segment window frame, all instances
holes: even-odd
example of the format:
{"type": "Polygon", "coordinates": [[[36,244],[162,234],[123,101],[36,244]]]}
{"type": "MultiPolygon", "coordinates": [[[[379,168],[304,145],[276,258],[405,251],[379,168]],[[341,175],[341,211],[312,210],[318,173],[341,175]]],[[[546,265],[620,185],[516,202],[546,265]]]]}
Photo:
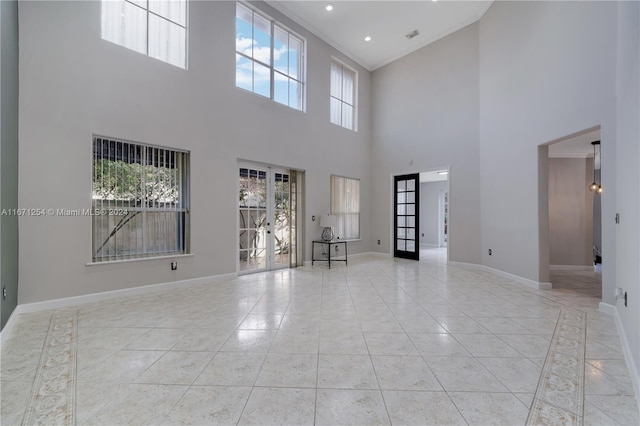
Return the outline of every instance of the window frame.
{"type": "MultiPolygon", "coordinates": [[[[269,21],[270,29],[269,64],[262,61],[237,50],[237,26],[235,26],[235,34],[234,41],[236,41],[235,54],[240,56],[249,61],[258,63],[260,65],[269,69],[269,97],[265,96],[255,91],[255,83],[253,79],[251,90],[238,86],[237,81],[237,63],[236,66],[236,80],[235,87],[244,91],[269,99],[274,102],[298,111],[306,112],[307,69],[306,60],[307,40],[299,34],[267,14],[246,2],[242,1],[236,1],[236,10],[235,19],[238,19],[238,7],[243,7],[252,13],[252,19],[251,26],[253,31],[255,27],[253,16],[257,15],[263,19],[269,21]],[[276,27],[285,32],[289,37],[293,36],[301,42],[301,49],[299,61],[300,71],[300,78],[297,79],[276,69],[274,58],[275,32],[276,27]],[[300,108],[296,108],[288,103],[284,103],[280,102],[275,99],[275,79],[277,73],[288,80],[292,80],[301,85],[301,91],[300,108]]],[[[252,79],[256,76],[252,71],[252,79]]]]}
{"type": "MultiPolygon", "coordinates": [[[[142,54],[146,56],[188,71],[189,55],[188,47],[189,45],[189,15],[190,8],[189,6],[190,0],[184,0],[185,4],[185,16],[184,25],[177,22],[154,11],[149,8],[149,2],[153,0],[145,0],[145,6],[140,5],[136,0],[118,0],[142,10],[145,14],[146,30],[144,35],[145,43],[144,53],[123,44],[105,37],[103,23],[104,25],[104,10],[101,8],[101,37],[102,39],[118,45],[125,48],[142,54]],[[185,33],[184,50],[184,62],[181,66],[161,58],[150,55],[149,51],[150,49],[150,14],[173,25],[177,26],[183,29],[185,33]]],[[[109,2],[112,0],[101,0],[101,7],[104,8],[104,2],[109,2]]]]}
{"type": "Polygon", "coordinates": [[[356,132],[358,131],[358,93],[359,85],[358,87],[359,78],[358,71],[337,58],[332,56],[331,59],[331,65],[329,78],[330,82],[329,99],[330,109],[329,113],[330,123],[343,128],[356,132]],[[333,96],[332,83],[333,85],[332,70],[334,65],[340,66],[342,70],[341,80],[341,84],[344,84],[344,68],[352,72],[354,76],[353,87],[353,94],[354,104],[352,105],[342,99],[343,95],[342,92],[340,98],[333,96]],[[353,128],[344,125],[342,121],[342,114],[340,114],[340,123],[336,123],[332,121],[331,106],[331,99],[336,99],[341,105],[348,105],[353,108],[353,115],[352,120],[353,124],[353,128]]]}
{"type": "MultiPolygon", "coordinates": [[[[101,264],[112,262],[141,260],[186,255],[190,255],[190,151],[177,148],[172,148],[93,134],[92,139],[92,150],[91,209],[86,210],[92,218],[91,227],[92,240],[91,249],[91,264],[101,264]],[[121,157],[120,161],[130,164],[153,165],[160,169],[160,156],[164,161],[164,168],[173,161],[176,170],[175,177],[178,186],[177,207],[167,209],[167,201],[151,200],[146,196],[149,171],[140,170],[140,206],[131,206],[131,200],[107,200],[95,197],[96,173],[95,161],[105,159],[104,143],[110,144],[107,149],[108,161],[114,155],[114,163],[121,157]],[[115,250],[119,249],[117,234],[121,229],[113,228],[105,241],[104,234],[97,238],[97,226],[104,226],[104,218],[107,217],[107,230],[111,229],[109,222],[110,217],[128,216],[132,212],[138,212],[141,217],[134,222],[135,230],[136,253],[123,254],[98,254],[112,237],[116,236],[115,250]],[[161,237],[166,249],[158,250],[149,245],[147,239],[152,232],[148,228],[147,217],[148,213],[164,213],[164,232],[161,237]],[[167,233],[167,214],[178,214],[179,226],[175,226],[175,233],[167,233]],[[166,250],[167,245],[171,238],[175,238],[175,247],[179,250],[166,250]],[[124,162],[126,144],[128,160],[132,157],[139,158],[139,161],[124,162]],[[138,243],[138,230],[142,234],[138,243]],[[115,152],[112,148],[111,143],[115,144],[115,152]],[[118,144],[120,144],[120,153],[118,153],[118,144]],[[102,245],[98,248],[101,241],[102,245]]],[[[124,238],[128,237],[130,244],[133,233],[128,233],[124,238]]],[[[160,173],[154,172],[153,179],[157,178],[160,173]]],[[[110,163],[108,177],[112,176],[110,163]]],[[[156,233],[156,240],[160,239],[156,233]]]]}
{"type": "MultiPolygon", "coordinates": [[[[345,229],[347,228],[345,224],[340,225],[340,222],[345,220],[347,215],[357,214],[358,227],[357,228],[357,235],[350,235],[346,236],[338,234],[340,233],[336,229],[336,233],[341,240],[352,241],[356,241],[361,239],[361,185],[361,179],[338,175],[332,174],[330,176],[330,214],[336,216],[339,223],[339,225],[335,228],[340,229],[341,227],[345,229]],[[357,182],[358,188],[357,212],[345,212],[339,213],[335,211],[337,202],[335,200],[337,194],[334,194],[334,179],[340,179],[340,180],[357,182]]],[[[343,198],[342,204],[347,204],[343,198]]]]}

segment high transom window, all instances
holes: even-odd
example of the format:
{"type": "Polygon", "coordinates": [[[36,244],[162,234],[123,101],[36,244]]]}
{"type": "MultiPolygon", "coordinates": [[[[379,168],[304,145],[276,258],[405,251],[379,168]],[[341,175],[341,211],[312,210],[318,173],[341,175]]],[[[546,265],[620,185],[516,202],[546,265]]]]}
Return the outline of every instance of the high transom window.
{"type": "Polygon", "coordinates": [[[334,60],[331,65],[331,82],[330,105],[330,119],[331,123],[344,127],[351,130],[357,130],[356,110],[357,82],[357,72],[338,61],[334,60]]]}
{"type": "Polygon", "coordinates": [[[305,79],[304,72],[304,59],[305,41],[301,38],[277,22],[241,3],[237,3],[236,10],[236,86],[273,100],[277,102],[298,110],[304,110],[305,79]]]}
{"type": "Polygon", "coordinates": [[[135,51],[174,65],[186,69],[187,33],[187,0],[102,0],[102,38],[135,51]]]}

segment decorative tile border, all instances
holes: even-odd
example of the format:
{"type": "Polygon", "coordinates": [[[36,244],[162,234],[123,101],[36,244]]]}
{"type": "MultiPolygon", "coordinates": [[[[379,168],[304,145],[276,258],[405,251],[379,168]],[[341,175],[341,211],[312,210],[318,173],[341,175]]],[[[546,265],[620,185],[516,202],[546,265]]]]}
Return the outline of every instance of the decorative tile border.
{"type": "Polygon", "coordinates": [[[50,322],[42,353],[34,381],[31,400],[25,414],[22,425],[75,425],[75,396],[76,374],[77,344],[77,312],[72,313],[54,314],[50,322]]]}
{"type": "Polygon", "coordinates": [[[556,327],[542,372],[540,380],[526,424],[531,425],[582,425],[584,408],[584,380],[586,333],[586,313],[575,309],[563,309],[556,327]]]}

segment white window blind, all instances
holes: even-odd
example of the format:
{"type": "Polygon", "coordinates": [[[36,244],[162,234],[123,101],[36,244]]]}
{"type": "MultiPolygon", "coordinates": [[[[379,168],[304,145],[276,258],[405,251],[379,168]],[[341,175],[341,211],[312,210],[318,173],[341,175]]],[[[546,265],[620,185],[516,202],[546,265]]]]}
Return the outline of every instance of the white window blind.
{"type": "Polygon", "coordinates": [[[331,214],[337,216],[337,225],[335,231],[336,236],[342,239],[360,239],[360,233],[359,223],[360,213],[360,181],[361,180],[331,175],[331,214]]]}
{"type": "Polygon", "coordinates": [[[189,221],[189,152],[95,136],[93,140],[92,232],[93,238],[92,258],[94,262],[119,260],[188,253],[189,221]]]}
{"type": "Polygon", "coordinates": [[[102,0],[102,38],[109,41],[138,52],[182,68],[186,69],[187,31],[187,0],[102,0]]]}
{"type": "Polygon", "coordinates": [[[305,43],[303,39],[276,22],[241,3],[237,3],[236,8],[236,86],[268,98],[282,104],[298,110],[304,110],[304,91],[305,87],[304,62],[305,43]]]}
{"type": "Polygon", "coordinates": [[[351,130],[356,130],[356,97],[357,73],[348,67],[334,60],[331,65],[331,83],[330,106],[330,122],[351,130]]]}

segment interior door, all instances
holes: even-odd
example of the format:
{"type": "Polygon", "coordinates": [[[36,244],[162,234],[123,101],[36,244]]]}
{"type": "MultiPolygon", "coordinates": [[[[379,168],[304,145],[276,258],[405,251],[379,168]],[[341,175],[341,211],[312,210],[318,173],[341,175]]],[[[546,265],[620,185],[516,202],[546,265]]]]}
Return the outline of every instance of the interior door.
{"type": "Polygon", "coordinates": [[[419,233],[419,174],[409,174],[394,177],[394,257],[419,260],[419,245],[417,240],[419,233]]]}
{"type": "Polygon", "coordinates": [[[239,218],[238,225],[239,245],[238,252],[240,273],[256,272],[289,267],[291,262],[292,242],[292,210],[291,175],[288,170],[256,165],[239,165],[239,218]]]}

